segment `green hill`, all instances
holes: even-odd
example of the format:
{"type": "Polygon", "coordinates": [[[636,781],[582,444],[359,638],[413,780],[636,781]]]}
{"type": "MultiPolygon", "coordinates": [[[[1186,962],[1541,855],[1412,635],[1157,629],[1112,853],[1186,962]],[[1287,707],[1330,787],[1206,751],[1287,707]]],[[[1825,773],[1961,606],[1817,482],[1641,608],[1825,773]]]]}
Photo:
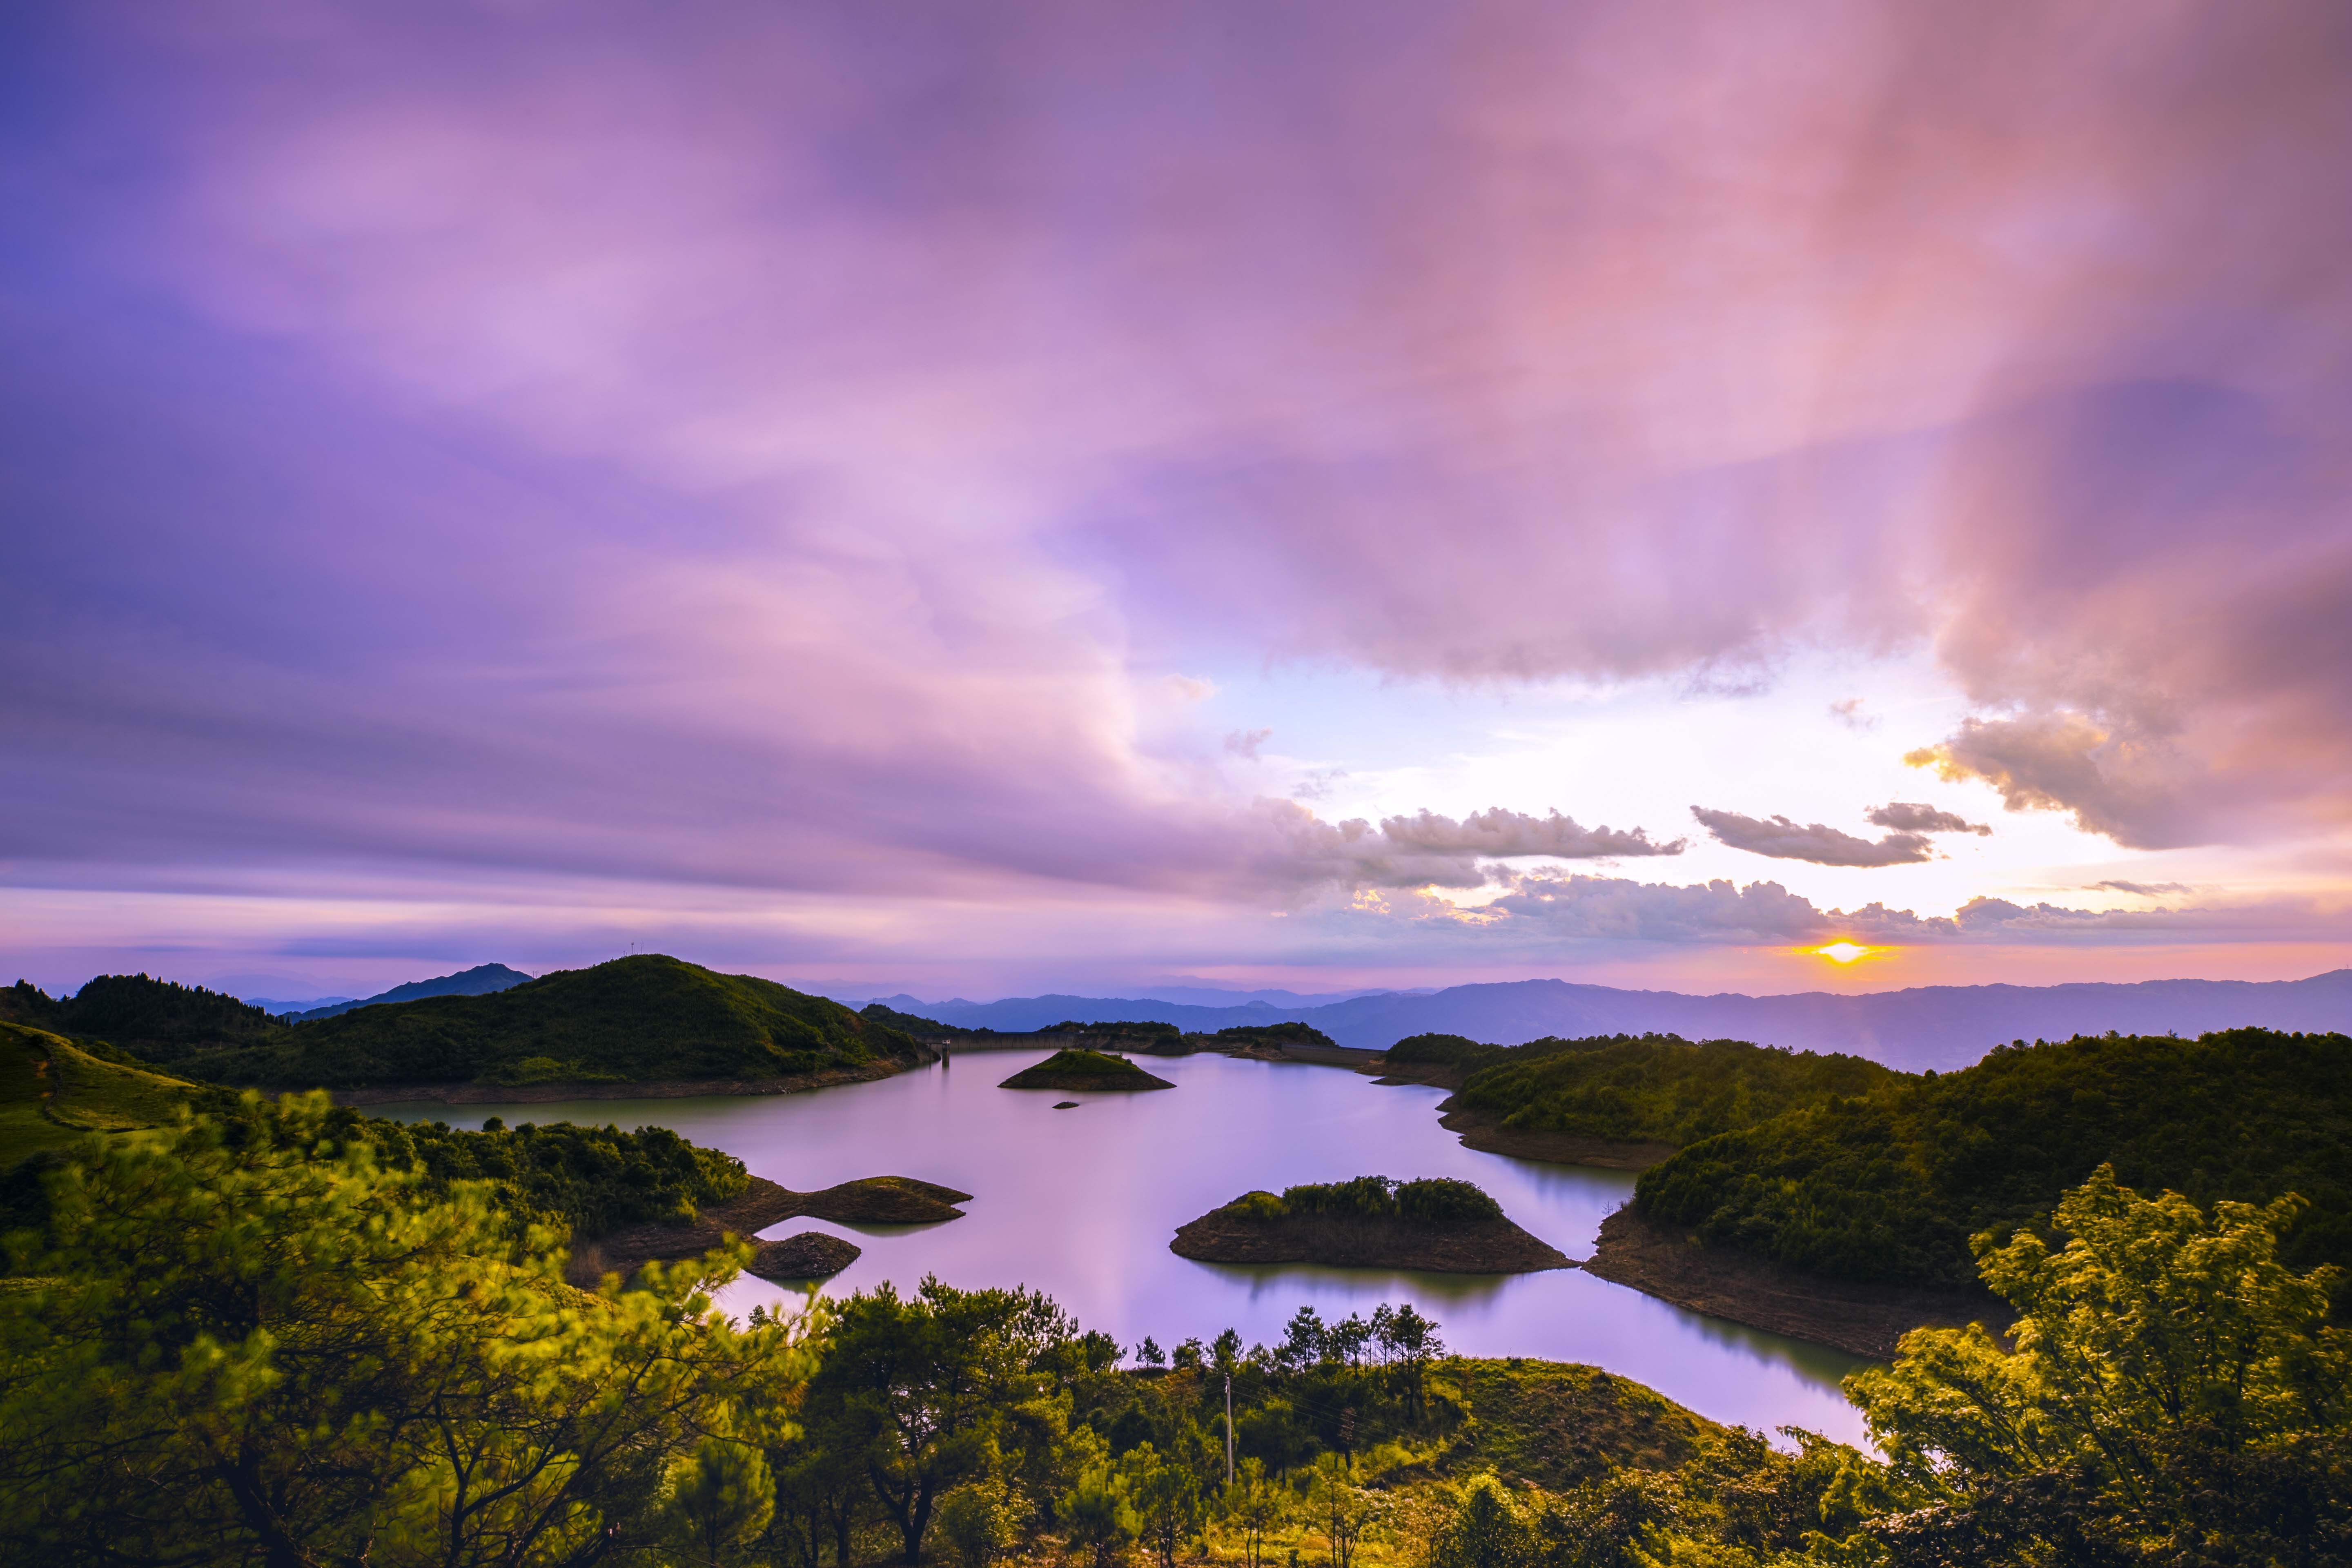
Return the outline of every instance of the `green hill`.
{"type": "Polygon", "coordinates": [[[1681,1145],[1761,1122],[1801,1107],[1879,1090],[1902,1080],[1905,1076],[1858,1057],[1796,1052],[1724,1039],[1694,1043],[1664,1035],[1539,1041],[1517,1047],[1478,1047],[1453,1037],[1422,1037],[1390,1050],[1389,1063],[1424,1061],[1456,1064],[1469,1071],[1450,1106],[1496,1118],[1503,1131],[1556,1132],[1593,1139],[1681,1145]]]}
{"type": "Polygon", "coordinates": [[[107,1059],[107,1046],[87,1050],[53,1033],[21,1025],[0,1023],[0,1168],[9,1167],[27,1154],[72,1144],[86,1131],[116,1131],[169,1121],[179,1105],[216,1110],[230,1099],[226,1091],[171,1078],[126,1061],[107,1059]]]}
{"type": "Polygon", "coordinates": [[[185,1050],[168,1059],[178,1070],[217,1082],[295,1087],[361,1088],[436,1083],[640,1082],[684,1079],[760,1079],[923,1059],[923,1049],[899,1030],[862,1017],[840,1005],[750,975],[726,975],[664,955],[641,955],[547,975],[489,995],[436,997],[361,1008],[336,1017],[302,1022],[255,1044],[185,1050]]]}
{"type": "Polygon", "coordinates": [[[2317,1263],[2352,1264],[2352,1037],[2240,1029],[2194,1038],[2115,1036],[2002,1047],[1962,1072],[1896,1079],[1869,1095],[1834,1100],[1694,1143],[1641,1176],[1634,1204],[1649,1216],[1686,1227],[1703,1240],[1836,1278],[1965,1289],[1975,1281],[1969,1236],[2036,1223],[2063,1193],[2108,1163],[2122,1184],[2147,1194],[2171,1188],[2206,1205],[2218,1199],[2263,1201],[2294,1191],[2313,1205],[2288,1239],[2285,1259],[2298,1270],[2317,1263]]]}

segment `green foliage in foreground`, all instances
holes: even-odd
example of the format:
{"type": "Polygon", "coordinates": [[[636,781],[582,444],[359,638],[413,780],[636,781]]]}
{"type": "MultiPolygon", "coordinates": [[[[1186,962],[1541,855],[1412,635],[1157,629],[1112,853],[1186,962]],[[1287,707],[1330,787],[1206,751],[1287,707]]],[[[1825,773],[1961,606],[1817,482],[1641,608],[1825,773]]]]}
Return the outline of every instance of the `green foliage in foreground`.
{"type": "Polygon", "coordinates": [[[331,1145],[322,1103],[292,1106],[284,1144],[235,1139],[220,1122],[94,1142],[50,1181],[58,1242],[16,1237],[28,1288],[0,1295],[0,1558],[39,1563],[542,1563],[693,1561],[677,1549],[763,1514],[766,1446],[786,1436],[790,1400],[808,1366],[808,1351],[783,1327],[735,1328],[712,1313],[695,1277],[719,1268],[648,1272],[637,1291],[589,1297],[562,1285],[544,1233],[518,1232],[475,1186],[426,1194],[420,1176],[382,1169],[364,1144],[331,1145]]]}
{"type": "Polygon", "coordinates": [[[2343,1563],[2352,1552],[2352,1339],[2326,1321],[2336,1269],[2295,1273],[2280,1261],[2278,1243],[2303,1205],[2292,1195],[2263,1206],[2223,1201],[2208,1213],[2177,1193],[2143,1200],[2104,1167],[2058,1204],[2051,1225],[2070,1240],[2058,1250],[2028,1233],[2000,1246],[1988,1235],[1975,1243],[1985,1282],[2021,1311],[2006,1351],[1982,1327],[1906,1335],[1896,1364],[1848,1379],[1899,1490],[1925,1505],[1871,1523],[1870,1534],[1893,1563],[2343,1563]]]}
{"type": "Polygon", "coordinates": [[[1245,1194],[1218,1211],[1255,1221],[1271,1222],[1293,1216],[1324,1215],[1396,1219],[1433,1223],[1473,1223],[1504,1218],[1500,1205],[1474,1184],[1452,1178],[1427,1178],[1400,1182],[1370,1174],[1341,1183],[1300,1184],[1286,1188],[1279,1196],[1262,1191],[1245,1194]]]}
{"type": "Polygon", "coordinates": [[[478,1185],[386,1169],[314,1099],[280,1106],[285,1139],[244,1138],[226,1121],[88,1139],[50,1176],[53,1237],[15,1236],[18,1281],[0,1300],[0,1560],[85,1568],[119,1563],[674,1568],[839,1568],[941,1548],[962,1568],[1013,1558],[1116,1564],[1140,1549],[1166,1567],[1211,1549],[1259,1568],[1291,1552],[1336,1568],[1754,1568],[1807,1563],[1901,1568],[2333,1564],[2352,1552],[2352,1352],[2323,1316],[2332,1279],[2280,1264],[2275,1241],[2295,1209],[2139,1199],[2103,1173],[2059,1206],[2060,1250],[2032,1236],[1979,1243],[1987,1279],[2021,1309],[2011,1350],[1979,1331],[1913,1333],[1895,1365],[1849,1381],[1888,1463],[1803,1434],[1783,1453],[1593,1369],[1445,1359],[1428,1321],[1393,1308],[1332,1325],[1302,1310],[1281,1345],[1244,1349],[1232,1331],[1122,1372],[1120,1349],[1030,1290],[879,1289],[785,1321],[722,1319],[698,1285],[731,1279],[740,1249],[593,1296],[562,1285],[546,1230],[515,1226],[478,1185]],[[1226,1486],[1221,1415],[1230,1377],[1241,1466],[1226,1486]]]}
{"type": "Polygon", "coordinates": [[[1507,1129],[1555,1131],[1590,1138],[1685,1145],[1726,1131],[1750,1127],[1791,1110],[1879,1091],[1904,1080],[1905,1076],[1864,1058],[1841,1054],[1819,1055],[1723,1039],[1691,1043],[1672,1035],[1538,1042],[1545,1049],[1516,1048],[1475,1069],[1456,1095],[1456,1105],[1498,1115],[1507,1129]]]}
{"type": "MultiPolygon", "coordinates": [[[[499,1204],[512,1212],[586,1239],[635,1222],[692,1218],[701,1205],[736,1196],[749,1181],[740,1161],[717,1151],[698,1148],[665,1128],[578,1127],[567,1123],[505,1129],[496,1119],[482,1131],[456,1131],[440,1122],[404,1124],[343,1108],[326,1112],[322,1126],[337,1144],[367,1142],[385,1165],[404,1171],[414,1166],[435,1192],[459,1182],[486,1181],[499,1204]]],[[[186,1112],[205,1112],[221,1122],[227,1137],[272,1144],[308,1135],[309,1122],[252,1095],[171,1078],[122,1060],[110,1060],[54,1036],[18,1026],[0,1025],[0,1229],[50,1223],[40,1188],[44,1173],[87,1131],[116,1132],[173,1124],[186,1112]]]]}
{"type": "Polygon", "coordinates": [[[475,1081],[503,1084],[762,1079],[920,1058],[920,1048],[902,1032],[832,1003],[751,975],[726,975],[664,955],[639,955],[577,971],[557,972],[489,995],[436,997],[373,1006],[297,1025],[268,1043],[235,1047],[191,1047],[152,1058],[180,1072],[225,1083],[355,1087],[475,1081]]]}
{"type": "Polygon", "coordinates": [[[1717,1244],[1840,1278],[1963,1288],[1976,1279],[1969,1238],[2035,1223],[2103,1163],[2135,1188],[2178,1190],[2195,1201],[2268,1202],[2292,1191],[2309,1200],[2284,1243],[2294,1266],[2352,1263],[2352,1038],[2242,1029],[2186,1040],[2169,1037],[2112,1037],[2003,1047],[1960,1073],[1901,1079],[1865,1098],[1836,1100],[1694,1144],[1642,1175],[1635,1193],[1640,1209],[1717,1244]]]}

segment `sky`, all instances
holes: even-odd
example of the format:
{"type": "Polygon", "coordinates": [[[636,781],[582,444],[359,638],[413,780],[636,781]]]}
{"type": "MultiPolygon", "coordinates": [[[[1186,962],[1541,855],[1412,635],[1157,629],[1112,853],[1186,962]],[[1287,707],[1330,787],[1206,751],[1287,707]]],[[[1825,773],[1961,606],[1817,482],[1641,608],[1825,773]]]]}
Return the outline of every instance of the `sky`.
{"type": "Polygon", "coordinates": [[[273,998],[355,993],[492,960],[537,973],[652,950],[840,994],[992,995],[1188,983],[1317,990],[1541,977],[1699,992],[2314,974],[2352,961],[2352,9],[2315,3],[1979,8],[1849,4],[994,4],[85,3],[0,21],[0,965],[55,991],[132,969],[273,998]]]}

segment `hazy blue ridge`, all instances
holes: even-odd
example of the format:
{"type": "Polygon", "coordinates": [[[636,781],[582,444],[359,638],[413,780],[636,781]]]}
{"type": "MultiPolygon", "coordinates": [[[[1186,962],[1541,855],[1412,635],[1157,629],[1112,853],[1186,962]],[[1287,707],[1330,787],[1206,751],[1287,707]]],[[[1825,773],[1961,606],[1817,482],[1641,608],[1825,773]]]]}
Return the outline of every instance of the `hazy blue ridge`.
{"type": "Polygon", "coordinates": [[[299,1022],[337,1016],[364,1006],[448,995],[480,995],[495,994],[528,981],[533,977],[494,962],[448,975],[404,984],[376,995],[315,1007],[292,1016],[299,1022]]]}
{"type": "Polygon", "coordinates": [[[1310,1024],[1343,1046],[1379,1049],[1416,1033],[1451,1033],[1507,1046],[1541,1037],[1665,1031],[1691,1038],[1733,1038],[1797,1049],[1856,1054],[1905,1070],[1948,1069],[1973,1063],[1997,1044],[2108,1032],[2186,1035],[2251,1026],[2290,1031],[2352,1031],[2352,968],[2291,982],[2179,980],[2034,987],[2004,984],[1924,987],[1860,995],[1811,993],[1768,996],[1637,991],[1549,980],[1463,985],[1426,994],[1381,994],[1308,1007],[1186,1005],[1151,998],[1107,998],[1056,994],[988,1002],[892,1000],[888,1005],[952,1026],[1020,1033],[1066,1020],[1165,1022],[1192,1033],[1292,1019],[1310,1024]]]}

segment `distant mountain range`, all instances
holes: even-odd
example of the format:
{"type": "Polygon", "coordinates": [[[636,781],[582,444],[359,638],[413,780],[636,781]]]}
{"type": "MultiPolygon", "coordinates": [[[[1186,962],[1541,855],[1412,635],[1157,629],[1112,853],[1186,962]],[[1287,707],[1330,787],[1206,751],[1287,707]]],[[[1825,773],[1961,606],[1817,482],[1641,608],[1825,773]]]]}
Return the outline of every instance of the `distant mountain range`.
{"type": "Polygon", "coordinates": [[[297,1022],[332,1017],[376,1004],[399,1003],[431,997],[453,995],[471,996],[496,994],[530,980],[531,976],[494,962],[449,975],[406,983],[368,998],[336,1002],[289,1015],[297,1022]]]}
{"type": "Polygon", "coordinates": [[[277,1017],[322,1009],[348,1003],[355,1003],[357,999],[346,996],[331,995],[296,999],[238,994],[237,999],[277,1017]]]}
{"type": "Polygon", "coordinates": [[[1150,998],[1106,998],[1055,994],[980,1003],[922,1003],[908,995],[878,999],[889,1007],[959,1027],[1026,1032],[1064,1021],[1165,1021],[1192,1033],[1293,1019],[1311,1025],[1341,1045],[1380,1050],[1412,1034],[1446,1033],[1506,1046],[1538,1038],[1654,1031],[1863,1056],[1905,1070],[1949,1069],[1973,1063],[1997,1044],[2087,1034],[2196,1034],[2248,1025],[2284,1030],[2352,1032],[2352,968],[2285,983],[2179,980],[2032,987],[2003,984],[1925,987],[1857,995],[1814,993],[1764,996],[1636,991],[1548,980],[1462,985],[1427,994],[1383,993],[1309,1007],[1186,1005],[1150,998]]]}

